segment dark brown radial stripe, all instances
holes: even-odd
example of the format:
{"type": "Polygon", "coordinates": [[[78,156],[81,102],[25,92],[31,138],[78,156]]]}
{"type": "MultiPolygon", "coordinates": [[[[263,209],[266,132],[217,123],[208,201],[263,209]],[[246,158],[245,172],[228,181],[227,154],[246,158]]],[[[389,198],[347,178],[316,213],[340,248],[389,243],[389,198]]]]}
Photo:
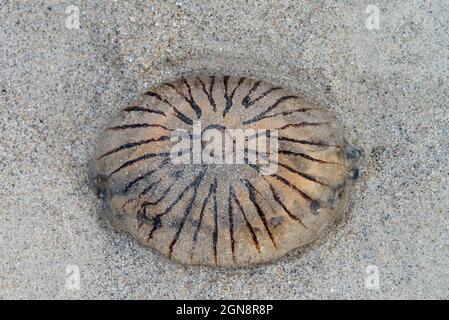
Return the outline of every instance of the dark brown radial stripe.
{"type": "Polygon", "coordinates": [[[171,257],[173,252],[173,248],[177,242],[184,227],[186,221],[191,212],[194,203],[198,195],[197,192],[201,181],[203,176],[201,172],[200,175],[201,179],[195,182],[193,186],[193,193],[191,199],[185,212],[183,216],[179,226],[173,239],[169,246],[169,254],[168,252],[169,257],[171,257]]]}
{"type": "Polygon", "coordinates": [[[203,204],[202,204],[199,218],[198,223],[195,230],[192,241],[191,255],[191,259],[193,258],[193,254],[195,249],[198,236],[199,232],[201,228],[205,212],[206,207],[213,192],[215,192],[217,184],[215,179],[214,182],[210,184],[209,190],[206,196],[203,201],[203,204]]]}
{"type": "Polygon", "coordinates": [[[214,230],[212,239],[213,243],[212,243],[214,254],[214,264],[217,265],[218,263],[218,253],[217,255],[218,237],[219,228],[218,223],[218,209],[217,190],[217,186],[215,182],[213,192],[213,199],[214,205],[213,205],[214,225],[214,230]]]}
{"type": "Polygon", "coordinates": [[[172,109],[176,118],[180,120],[184,123],[190,125],[194,124],[193,123],[193,120],[189,117],[183,113],[177,108],[173,105],[166,99],[163,98],[158,94],[154,92],[150,91],[149,91],[145,94],[148,96],[153,97],[167,105],[172,109]]]}
{"type": "Polygon", "coordinates": [[[226,102],[225,107],[223,111],[223,116],[224,118],[233,105],[233,100],[236,90],[238,89],[245,79],[246,78],[240,78],[236,86],[231,92],[229,95],[228,90],[228,85],[229,77],[225,75],[224,80],[225,93],[224,97],[226,102]]]}
{"type": "Polygon", "coordinates": [[[279,162],[277,162],[277,164],[291,172],[303,178],[308,180],[326,187],[332,188],[328,183],[324,182],[317,178],[313,176],[306,173],[302,172],[287,165],[283,163],[279,162]]]}
{"type": "Polygon", "coordinates": [[[282,103],[283,102],[292,99],[298,99],[299,97],[295,95],[288,95],[280,98],[265,110],[256,116],[248,120],[243,121],[242,124],[247,125],[247,124],[251,124],[259,121],[267,114],[273,110],[279,107],[282,103]]]}
{"type": "Polygon", "coordinates": [[[298,109],[290,111],[284,111],[276,113],[271,115],[267,115],[260,117],[259,117],[258,121],[265,120],[263,119],[273,118],[279,116],[286,116],[291,115],[295,113],[302,113],[315,110],[319,110],[320,109],[312,108],[302,108],[298,109]]]}
{"type": "Polygon", "coordinates": [[[339,145],[333,145],[329,144],[319,141],[311,141],[307,140],[297,139],[281,136],[279,136],[278,140],[280,141],[284,141],[302,144],[306,145],[310,145],[324,147],[331,147],[339,149],[342,147],[339,145]]]}
{"type": "Polygon", "coordinates": [[[281,182],[301,195],[301,197],[311,202],[315,203],[319,202],[315,200],[303,191],[293,184],[292,184],[287,180],[283,177],[277,174],[274,174],[268,177],[273,177],[277,180],[281,182]]]}
{"type": "Polygon", "coordinates": [[[165,116],[166,116],[164,112],[159,110],[151,109],[143,107],[137,106],[131,106],[133,107],[128,107],[122,110],[125,112],[145,112],[149,113],[158,114],[165,116]]]}
{"type": "MultiPolygon", "coordinates": [[[[318,201],[316,201],[311,197],[303,191],[296,186],[290,183],[288,180],[281,176],[277,174],[273,174],[271,175],[267,175],[267,176],[261,175],[262,178],[266,180],[268,176],[274,178],[277,180],[281,182],[288,187],[293,190],[298,194],[304,199],[314,203],[318,203],[318,201]]],[[[260,173],[261,169],[257,166],[252,164],[248,164],[249,166],[260,173]]]]}
{"type": "Polygon", "coordinates": [[[304,224],[300,218],[293,214],[281,200],[279,195],[274,188],[274,187],[271,183],[267,182],[269,185],[272,195],[275,200],[283,209],[288,215],[291,219],[298,221],[304,228],[308,229],[308,227],[304,224]]]}
{"type": "Polygon", "coordinates": [[[179,177],[175,177],[174,181],[162,192],[162,194],[157,200],[153,201],[147,201],[143,202],[142,206],[152,206],[157,205],[166,198],[169,193],[178,181],[179,177]]]}
{"type": "Polygon", "coordinates": [[[231,249],[232,253],[233,261],[235,261],[235,248],[234,231],[233,212],[233,207],[232,200],[233,202],[232,195],[232,186],[229,186],[228,203],[228,215],[229,227],[229,231],[231,242],[231,249]]]}
{"type": "Polygon", "coordinates": [[[201,84],[203,92],[205,93],[211,106],[213,111],[216,112],[217,110],[215,101],[213,97],[213,90],[215,82],[215,77],[213,76],[211,77],[210,78],[210,84],[209,91],[206,90],[206,88],[205,83],[200,79],[202,78],[198,78],[198,80],[201,84]]]}
{"type": "MultiPolygon", "coordinates": [[[[246,96],[243,102],[242,100],[242,104],[247,108],[253,105],[259,101],[260,100],[266,97],[271,93],[278,90],[283,89],[280,87],[274,87],[269,89],[264,92],[259,96],[253,100],[247,99],[246,101],[246,96]]],[[[249,96],[248,97],[249,99],[249,96]]]]}
{"type": "Polygon", "coordinates": [[[149,192],[156,186],[160,183],[162,178],[161,178],[158,180],[153,182],[149,185],[144,188],[139,195],[139,199],[140,198],[149,192]]]}
{"type": "Polygon", "coordinates": [[[251,99],[250,97],[252,93],[256,90],[257,90],[258,86],[260,85],[261,81],[256,81],[251,88],[248,93],[242,100],[242,102],[241,102],[244,107],[247,108],[251,105],[252,105],[251,99]]]}
{"type": "MultiPolygon", "coordinates": [[[[90,177],[110,212],[106,215],[118,229],[127,231],[142,243],[181,263],[225,267],[254,265],[279,258],[291,250],[311,242],[319,235],[324,225],[331,225],[342,214],[353,183],[351,176],[361,153],[345,142],[343,128],[333,114],[305,101],[293,92],[260,80],[238,77],[209,75],[205,74],[155,86],[128,107],[122,108],[102,135],[92,162],[90,177]],[[255,129],[258,133],[245,136],[244,164],[198,164],[174,163],[171,155],[174,145],[181,141],[170,141],[171,133],[179,129],[185,130],[192,139],[194,121],[201,120],[201,135],[214,129],[223,137],[228,137],[226,129],[255,129]],[[248,145],[259,137],[278,138],[278,150],[263,149],[263,144],[257,143],[255,148],[248,145]],[[264,170],[267,159],[278,169],[270,175],[264,170]],[[256,157],[256,163],[250,163],[250,153],[256,157]],[[278,132],[275,137],[270,129],[278,132]]],[[[183,152],[196,150],[192,144],[182,146],[183,152]]],[[[200,147],[202,152],[211,141],[203,141],[200,147]]],[[[272,144],[266,139],[267,147],[272,144]]]]}
{"type": "Polygon", "coordinates": [[[148,235],[148,240],[153,238],[153,233],[157,230],[162,226],[160,218],[171,212],[171,211],[174,206],[179,203],[180,200],[184,198],[185,194],[192,188],[197,186],[203,178],[204,176],[204,170],[201,170],[201,171],[191,183],[185,187],[181,193],[175,199],[163,212],[156,215],[153,219],[154,223],[153,227],[148,235]]]}
{"type": "Polygon", "coordinates": [[[297,152],[293,151],[280,149],[278,152],[280,154],[291,155],[295,156],[299,156],[303,158],[308,160],[313,161],[324,164],[330,164],[342,166],[344,165],[337,162],[329,161],[322,160],[311,156],[301,152],[297,152]]]}
{"type": "Polygon", "coordinates": [[[255,232],[247,217],[244,209],[234,190],[231,185],[231,194],[241,213],[247,227],[251,235],[252,240],[254,245],[259,253],[261,253],[260,245],[255,232]]]}
{"type": "Polygon", "coordinates": [[[127,161],[119,167],[113,171],[108,175],[108,177],[112,177],[111,176],[125,168],[130,166],[140,161],[143,161],[151,158],[160,157],[166,157],[170,156],[170,153],[147,153],[137,158],[127,161]]]}
{"type": "Polygon", "coordinates": [[[192,91],[190,86],[186,79],[184,79],[183,82],[187,88],[188,90],[189,97],[185,97],[186,101],[190,104],[192,108],[195,112],[197,116],[197,119],[200,119],[202,114],[202,110],[200,106],[197,104],[192,95],[192,91]]]}
{"type": "Polygon", "coordinates": [[[266,215],[264,211],[260,206],[256,197],[256,190],[252,184],[247,179],[243,179],[243,183],[247,189],[250,201],[254,206],[261,220],[262,221],[266,231],[268,234],[271,241],[276,249],[278,248],[272,232],[269,227],[267,222],[266,215]]]}
{"type": "Polygon", "coordinates": [[[158,100],[162,102],[170,104],[167,100],[163,99],[158,93],[150,91],[149,91],[145,93],[147,94],[145,95],[151,96],[149,97],[154,97],[158,100]]]}
{"type": "Polygon", "coordinates": [[[186,86],[188,91],[189,97],[185,96],[182,92],[180,92],[178,87],[176,85],[172,84],[167,84],[165,85],[171,88],[188,103],[197,116],[197,120],[201,118],[202,111],[201,109],[192,97],[191,88],[186,79],[183,79],[182,83],[186,86]]]}
{"type": "MultiPolygon", "coordinates": [[[[272,184],[266,180],[265,181],[269,186],[271,193],[271,194],[276,203],[279,204],[291,219],[296,221],[306,229],[308,229],[308,227],[304,224],[300,218],[293,214],[281,200],[279,195],[272,184]]],[[[263,198],[267,200],[267,197],[264,197],[264,195],[256,189],[257,193],[263,198]]],[[[275,212],[273,205],[273,204],[268,201],[267,202],[269,203],[274,214],[275,212]]]]}
{"type": "Polygon", "coordinates": [[[122,192],[122,193],[126,194],[131,188],[139,182],[149,177],[154,173],[160,169],[153,169],[151,170],[146,172],[145,174],[141,175],[127,183],[124,188],[122,192]]]}
{"type": "Polygon", "coordinates": [[[158,142],[165,141],[169,140],[171,138],[168,136],[161,136],[160,138],[141,140],[139,141],[127,143],[111,150],[103,154],[99,157],[96,159],[98,160],[117,152],[127,149],[142,145],[147,144],[154,142],[158,142]]]}
{"type": "Polygon", "coordinates": [[[293,123],[287,124],[279,128],[277,128],[275,129],[282,130],[289,128],[294,128],[309,127],[318,126],[327,125],[330,123],[328,122],[322,122],[318,123],[310,122],[302,122],[298,123],[293,123]]]}
{"type": "MultiPolygon", "coordinates": [[[[293,168],[285,164],[278,161],[272,160],[271,162],[284,168],[291,172],[296,174],[303,178],[318,184],[328,187],[332,189],[332,187],[327,183],[322,181],[316,177],[313,176],[306,173],[293,168]]],[[[265,160],[269,161],[268,160],[266,156],[262,154],[257,152],[256,150],[246,149],[245,151],[249,153],[257,154],[259,157],[263,157],[264,159],[265,160]]]]}
{"type": "Polygon", "coordinates": [[[181,112],[176,108],[173,108],[175,116],[183,122],[189,125],[191,125],[193,124],[193,120],[181,112]]]}
{"type": "Polygon", "coordinates": [[[106,130],[118,131],[123,130],[131,129],[148,128],[160,128],[168,131],[172,131],[172,129],[170,129],[164,126],[159,124],[141,123],[136,123],[132,124],[128,124],[117,126],[112,127],[108,127],[106,130]]]}

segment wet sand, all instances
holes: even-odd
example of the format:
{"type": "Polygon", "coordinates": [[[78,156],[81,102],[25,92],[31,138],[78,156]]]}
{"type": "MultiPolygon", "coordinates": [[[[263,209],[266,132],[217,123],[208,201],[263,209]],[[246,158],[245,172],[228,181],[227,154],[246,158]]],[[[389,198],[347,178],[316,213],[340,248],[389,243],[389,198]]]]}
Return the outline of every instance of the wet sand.
{"type": "Polygon", "coordinates": [[[5,1],[0,7],[0,73],[0,218],[0,298],[93,298],[192,299],[225,298],[292,299],[449,298],[449,202],[448,198],[449,106],[448,11],[445,1],[378,1],[380,22],[378,30],[366,28],[367,1],[266,1],[199,2],[101,1],[80,2],[80,29],[68,29],[66,7],[77,3],[5,1]],[[336,113],[346,129],[348,141],[365,149],[366,159],[345,220],[327,235],[271,264],[249,269],[227,270],[182,266],[137,243],[127,235],[114,231],[100,215],[101,201],[88,186],[88,166],[97,136],[112,115],[130,103],[153,84],[174,79],[184,74],[219,73],[259,78],[296,90],[309,100],[336,113]],[[377,270],[379,275],[379,287],[372,280],[377,270]]]}

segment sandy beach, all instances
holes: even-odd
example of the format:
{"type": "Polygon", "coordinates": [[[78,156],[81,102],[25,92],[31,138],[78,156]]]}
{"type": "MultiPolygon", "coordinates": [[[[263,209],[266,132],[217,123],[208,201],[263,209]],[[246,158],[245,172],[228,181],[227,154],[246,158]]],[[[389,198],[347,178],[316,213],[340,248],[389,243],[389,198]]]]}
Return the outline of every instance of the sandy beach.
{"type": "Polygon", "coordinates": [[[370,299],[449,299],[449,196],[449,9],[446,1],[314,1],[88,1],[2,1],[0,5],[0,219],[0,299],[370,299]],[[141,246],[129,236],[113,230],[101,214],[102,204],[88,184],[88,162],[92,158],[97,137],[111,117],[155,84],[192,74],[225,74],[263,79],[298,92],[309,101],[336,113],[345,128],[347,141],[364,149],[365,159],[345,219],[326,235],[270,264],[248,269],[219,269],[185,266],[169,260],[153,250],[141,246]]]}

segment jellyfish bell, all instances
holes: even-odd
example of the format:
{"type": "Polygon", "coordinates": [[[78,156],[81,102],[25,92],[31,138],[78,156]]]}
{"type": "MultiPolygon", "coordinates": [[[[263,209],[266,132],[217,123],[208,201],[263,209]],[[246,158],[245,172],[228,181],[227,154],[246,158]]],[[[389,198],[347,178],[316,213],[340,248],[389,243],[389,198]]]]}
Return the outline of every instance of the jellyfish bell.
{"type": "Polygon", "coordinates": [[[310,103],[290,91],[263,81],[247,78],[224,76],[203,76],[182,79],[153,87],[114,117],[99,138],[90,173],[91,180],[104,201],[106,216],[116,228],[128,232],[143,245],[153,248],[169,258],[185,264],[217,266],[222,267],[247,266],[268,262],[280,258],[290,251],[313,241],[343,216],[355,179],[359,176],[358,165],[362,153],[346,142],[342,127],[334,114],[310,103]]]}

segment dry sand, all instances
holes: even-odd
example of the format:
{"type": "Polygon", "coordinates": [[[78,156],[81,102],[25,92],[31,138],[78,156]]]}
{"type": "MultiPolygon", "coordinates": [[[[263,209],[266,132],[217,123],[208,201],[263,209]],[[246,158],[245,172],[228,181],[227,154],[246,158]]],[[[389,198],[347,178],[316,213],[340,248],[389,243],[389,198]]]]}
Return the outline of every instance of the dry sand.
{"type": "Polygon", "coordinates": [[[217,1],[118,1],[3,1],[0,5],[0,107],[0,298],[139,298],[152,299],[175,298],[330,298],[449,298],[449,192],[448,188],[449,124],[449,10],[446,1],[217,1]],[[113,231],[99,215],[101,204],[87,184],[87,164],[92,155],[96,137],[111,116],[155,83],[172,79],[189,73],[222,73],[253,76],[295,89],[313,102],[336,112],[346,128],[349,141],[364,148],[368,157],[345,221],[327,236],[273,264],[251,269],[225,270],[181,266],[138,244],[126,235],[113,231]],[[380,8],[380,29],[367,29],[365,8],[371,3],[380,8]],[[80,11],[80,29],[66,28],[66,7],[77,4],[80,11]],[[377,289],[366,285],[370,265],[378,267],[380,283],[377,289]],[[77,267],[80,274],[79,288],[71,282],[77,267]],[[65,275],[69,265],[76,265],[74,273],[65,275]]]}

